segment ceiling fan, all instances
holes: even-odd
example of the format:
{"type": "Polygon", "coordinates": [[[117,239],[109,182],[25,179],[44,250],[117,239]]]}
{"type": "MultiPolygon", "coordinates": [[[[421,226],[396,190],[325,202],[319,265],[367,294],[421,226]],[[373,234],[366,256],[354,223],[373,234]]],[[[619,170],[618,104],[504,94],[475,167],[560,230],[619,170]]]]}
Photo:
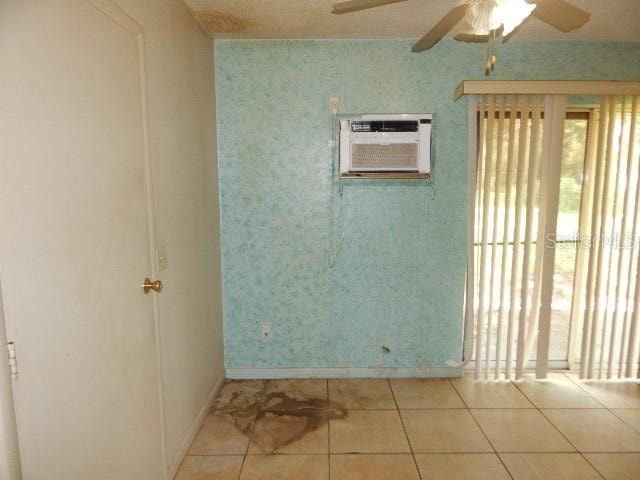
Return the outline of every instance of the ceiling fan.
{"type": "MultiPolygon", "coordinates": [[[[565,0],[464,0],[451,10],[419,40],[412,47],[412,52],[420,52],[431,48],[439,41],[457,24],[464,18],[465,27],[462,33],[455,37],[459,40],[477,42],[489,41],[490,45],[487,55],[487,73],[495,66],[494,40],[501,35],[505,39],[527,18],[532,14],[541,20],[564,33],[577,29],[589,21],[590,13],[573,5],[565,0]]],[[[343,14],[403,2],[408,0],[348,0],[333,5],[332,14],[343,14]]]]}

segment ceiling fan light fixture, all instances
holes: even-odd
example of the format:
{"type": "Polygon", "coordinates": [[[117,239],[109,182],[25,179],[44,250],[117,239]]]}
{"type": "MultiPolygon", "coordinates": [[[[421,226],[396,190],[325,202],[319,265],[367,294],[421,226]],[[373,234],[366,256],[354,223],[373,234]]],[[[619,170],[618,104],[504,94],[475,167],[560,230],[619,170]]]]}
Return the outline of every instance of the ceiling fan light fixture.
{"type": "Polygon", "coordinates": [[[469,35],[485,36],[498,29],[503,26],[503,35],[508,35],[527,18],[529,17],[536,6],[528,3],[524,0],[470,0],[465,15],[465,19],[468,29],[462,33],[469,35]]]}
{"type": "Polygon", "coordinates": [[[524,0],[468,0],[465,16],[465,22],[468,29],[462,33],[466,35],[488,37],[488,44],[485,68],[485,72],[488,76],[496,64],[495,45],[496,37],[501,36],[505,37],[512,32],[530,15],[537,6],[524,0]]]}
{"type": "Polygon", "coordinates": [[[469,0],[465,15],[465,22],[469,28],[462,33],[472,35],[483,36],[487,35],[492,31],[500,27],[496,13],[496,8],[499,0],[469,0]]]}
{"type": "Polygon", "coordinates": [[[504,28],[503,31],[503,36],[507,36],[510,33],[529,17],[537,5],[528,3],[523,0],[500,0],[496,9],[496,14],[504,28]]]}

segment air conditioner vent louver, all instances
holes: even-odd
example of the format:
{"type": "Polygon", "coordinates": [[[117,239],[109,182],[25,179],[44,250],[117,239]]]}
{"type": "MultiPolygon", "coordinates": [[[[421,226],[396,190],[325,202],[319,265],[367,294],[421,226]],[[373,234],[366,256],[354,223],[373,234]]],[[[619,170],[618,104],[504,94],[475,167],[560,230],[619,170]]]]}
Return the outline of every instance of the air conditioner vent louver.
{"type": "Polygon", "coordinates": [[[352,147],[352,154],[351,165],[353,169],[381,170],[382,169],[387,170],[391,169],[398,170],[418,170],[417,160],[418,144],[414,143],[409,144],[404,143],[386,145],[380,144],[354,144],[352,147]]]}

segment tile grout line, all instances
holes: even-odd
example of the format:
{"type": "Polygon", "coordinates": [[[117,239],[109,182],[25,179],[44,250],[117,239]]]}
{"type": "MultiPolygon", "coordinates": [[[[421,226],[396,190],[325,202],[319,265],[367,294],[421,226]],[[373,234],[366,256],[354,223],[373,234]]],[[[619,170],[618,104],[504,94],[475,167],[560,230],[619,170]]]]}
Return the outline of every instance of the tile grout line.
{"type": "MultiPolygon", "coordinates": [[[[614,416],[622,422],[628,427],[635,433],[640,436],[640,429],[638,429],[638,430],[624,419],[617,414],[612,408],[611,410],[609,410],[614,416]]],[[[628,408],[630,409],[623,408],[621,409],[616,409],[619,410],[640,410],[640,409],[628,408]]]]}
{"type": "MultiPolygon", "coordinates": [[[[617,415],[613,410],[614,409],[608,407],[605,403],[601,401],[588,391],[581,383],[576,381],[565,372],[561,372],[563,376],[569,380],[572,384],[577,386],[581,390],[588,396],[603,407],[607,411],[609,412],[623,423],[634,432],[640,435],[640,432],[638,432],[633,428],[624,420],[617,415]]],[[[583,457],[604,479],[604,474],[601,473],[589,460],[585,455],[581,453],[583,457]]],[[[598,453],[596,452],[586,452],[589,453],[598,453]]],[[[629,452],[619,452],[622,453],[631,453],[629,452]]]]}
{"type": "MultiPolygon", "coordinates": [[[[462,452],[442,451],[430,451],[428,452],[416,452],[416,455],[481,455],[495,453],[488,451],[466,451],[462,452]]],[[[251,453],[246,456],[257,457],[265,457],[269,456],[274,457],[279,456],[283,457],[288,456],[292,457],[301,456],[326,456],[326,453],[274,453],[270,454],[262,453],[251,453]]],[[[347,452],[343,453],[334,453],[333,456],[350,456],[367,455],[372,456],[387,455],[391,456],[398,455],[398,456],[411,454],[406,452],[347,452]]],[[[566,452],[550,451],[538,451],[534,452],[512,451],[502,451],[496,453],[509,454],[539,454],[576,454],[581,452],[564,451],[566,452]]],[[[640,452],[634,451],[592,451],[583,453],[590,454],[627,455],[639,455],[640,452]]],[[[234,454],[201,454],[187,455],[187,457],[240,457],[245,455],[242,453],[234,454]]]]}
{"type": "Polygon", "coordinates": [[[331,417],[330,419],[331,400],[329,390],[329,378],[325,379],[327,402],[327,451],[328,473],[328,479],[331,480],[331,444],[330,439],[331,433],[330,424],[331,417]]]}
{"type": "MultiPolygon", "coordinates": [[[[468,407],[426,407],[424,408],[402,408],[401,411],[430,411],[453,410],[468,410],[468,407]]],[[[473,410],[497,410],[501,409],[518,410],[536,410],[535,406],[530,407],[502,407],[498,408],[492,407],[472,407],[473,410]]],[[[578,411],[595,410],[610,410],[606,408],[590,407],[573,408],[557,407],[542,407],[546,410],[574,410],[578,411]]],[[[391,412],[397,410],[396,408],[350,408],[349,411],[368,412],[373,412],[377,411],[384,412],[391,412]]],[[[640,410],[640,408],[621,408],[618,410],[640,410]]]]}
{"type": "Polygon", "coordinates": [[[617,408],[609,407],[593,395],[578,382],[573,379],[563,372],[563,375],[570,381],[579,388],[587,395],[599,404],[606,410],[608,411],[627,426],[633,431],[639,435],[640,435],[640,431],[635,428],[620,416],[616,414],[615,410],[638,410],[638,408],[625,408],[627,407],[617,408]]]}
{"type": "MultiPolygon", "coordinates": [[[[465,406],[466,410],[469,414],[477,426],[492,449],[494,453],[499,460],[508,476],[513,480],[514,478],[512,474],[497,451],[495,447],[488,437],[475,417],[472,413],[466,401],[462,395],[458,390],[452,380],[448,378],[450,384],[454,390],[458,395],[465,406]]],[[[464,372],[462,377],[459,378],[464,378],[464,372]]]]}
{"type": "MultiPolygon", "coordinates": [[[[244,468],[244,466],[248,456],[248,452],[251,444],[251,439],[249,435],[247,446],[243,455],[241,466],[236,480],[240,480],[242,476],[244,468]]],[[[255,422],[253,426],[252,427],[252,431],[255,424],[255,422]]]]}
{"type": "Polygon", "coordinates": [[[585,456],[582,451],[579,450],[570,440],[544,413],[526,394],[513,380],[509,380],[512,384],[529,402],[533,404],[535,408],[553,427],[575,450],[591,467],[603,480],[606,480],[604,476],[585,456]]]}
{"type": "Polygon", "coordinates": [[[581,390],[588,396],[596,402],[602,406],[602,408],[608,411],[619,420],[623,423],[635,433],[640,435],[640,431],[635,428],[624,419],[617,414],[614,410],[637,410],[637,408],[611,408],[602,402],[593,395],[578,382],[573,379],[563,372],[562,374],[571,382],[581,390]]]}
{"type": "Polygon", "coordinates": [[[387,378],[387,383],[392,395],[396,408],[396,410],[400,419],[403,430],[405,434],[405,437],[409,446],[411,454],[418,476],[419,480],[422,480],[422,474],[418,465],[414,450],[409,437],[407,430],[405,426],[403,417],[400,410],[391,382],[391,378],[387,378]]]}
{"type": "Polygon", "coordinates": [[[251,444],[251,439],[254,428],[257,421],[257,415],[261,407],[264,400],[266,394],[267,384],[269,380],[265,380],[263,386],[262,385],[261,397],[259,401],[259,406],[256,413],[256,418],[255,418],[250,430],[250,434],[248,436],[248,441],[243,458],[240,470],[238,474],[237,480],[241,480],[246,460],[247,460],[248,454],[251,444]]]}
{"type": "Polygon", "coordinates": [[[564,372],[562,372],[562,375],[581,390],[590,398],[607,410],[611,410],[606,405],[586,390],[580,383],[576,382],[564,372]]]}

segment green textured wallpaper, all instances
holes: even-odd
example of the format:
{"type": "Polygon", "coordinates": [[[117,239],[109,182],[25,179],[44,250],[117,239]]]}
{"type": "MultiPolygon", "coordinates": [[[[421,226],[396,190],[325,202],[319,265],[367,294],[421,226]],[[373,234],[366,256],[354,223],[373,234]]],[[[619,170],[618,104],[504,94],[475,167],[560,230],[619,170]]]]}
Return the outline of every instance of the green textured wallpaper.
{"type": "MultiPolygon", "coordinates": [[[[217,40],[215,50],[222,235],[225,355],[227,368],[434,367],[460,357],[466,232],[466,100],[452,101],[453,90],[461,79],[483,79],[484,46],[445,41],[424,54],[410,54],[411,41],[401,40],[217,40]],[[342,112],[425,112],[434,114],[434,188],[423,182],[350,182],[344,185],[341,208],[345,239],[332,269],[327,262],[340,240],[338,206],[331,180],[331,118],[328,111],[328,96],[340,96],[342,112]],[[334,240],[330,246],[332,194],[335,202],[334,240]]],[[[640,80],[640,43],[510,43],[500,46],[494,79],[603,79],[640,80]]]]}

